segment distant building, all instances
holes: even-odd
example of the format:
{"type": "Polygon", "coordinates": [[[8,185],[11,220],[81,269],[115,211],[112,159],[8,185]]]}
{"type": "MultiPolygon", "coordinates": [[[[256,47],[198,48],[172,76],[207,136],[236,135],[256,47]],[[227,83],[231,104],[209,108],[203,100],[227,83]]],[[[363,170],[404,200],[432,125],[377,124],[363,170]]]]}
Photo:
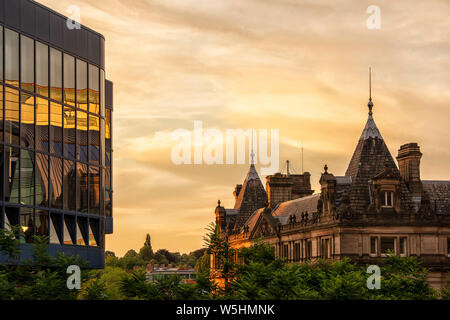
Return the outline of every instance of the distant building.
{"type": "MultiPolygon", "coordinates": [[[[54,255],[58,252],[79,255],[94,268],[104,268],[105,234],[112,233],[112,134],[113,84],[105,79],[105,40],[102,35],[81,25],[77,28],[69,28],[67,18],[34,1],[26,0],[0,1],[0,175],[2,183],[0,189],[0,228],[7,228],[11,225],[19,225],[25,235],[25,241],[20,259],[30,259],[32,254],[30,246],[34,235],[46,235],[50,237],[49,252],[54,255]]],[[[5,257],[0,256],[0,263],[5,257]]]]}
{"type": "Polygon", "coordinates": [[[159,280],[165,277],[176,275],[180,277],[182,283],[192,284],[196,282],[196,277],[197,273],[194,268],[175,268],[170,265],[166,267],[165,265],[148,265],[146,275],[147,273],[147,280],[150,282],[159,280]]]}
{"type": "MultiPolygon", "coordinates": [[[[422,155],[418,143],[409,143],[400,147],[397,158],[398,168],[390,153],[381,134],[374,121],[372,112],[373,104],[370,98],[369,107],[369,117],[344,176],[334,176],[326,165],[320,179],[321,193],[312,194],[309,173],[297,175],[279,173],[267,177],[265,192],[253,163],[242,186],[238,185],[235,190],[236,206],[230,210],[219,205],[215,208],[216,221],[221,232],[226,234],[233,248],[249,247],[257,238],[271,246],[278,257],[286,258],[290,262],[301,262],[321,258],[338,261],[346,256],[361,264],[380,264],[390,251],[401,256],[413,256],[418,258],[424,266],[431,269],[430,281],[433,286],[440,287],[446,283],[450,264],[450,181],[427,181],[420,178],[420,163],[422,155]]],[[[217,260],[212,254],[211,264],[214,275],[217,260]]]]}

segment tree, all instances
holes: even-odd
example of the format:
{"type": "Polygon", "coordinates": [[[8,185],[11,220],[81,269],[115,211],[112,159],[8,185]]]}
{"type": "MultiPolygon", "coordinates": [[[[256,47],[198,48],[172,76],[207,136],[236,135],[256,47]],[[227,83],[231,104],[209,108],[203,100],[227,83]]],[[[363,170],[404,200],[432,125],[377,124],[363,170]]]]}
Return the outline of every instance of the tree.
{"type": "Polygon", "coordinates": [[[131,249],[125,253],[124,258],[133,257],[137,257],[138,255],[138,254],[135,250],[131,249]]]}
{"type": "Polygon", "coordinates": [[[213,255],[216,262],[215,263],[214,268],[215,268],[213,277],[220,279],[223,283],[223,287],[220,287],[221,292],[223,290],[222,294],[226,296],[231,295],[232,289],[232,282],[234,281],[237,268],[234,258],[236,254],[236,250],[232,248],[227,238],[223,233],[219,232],[218,225],[211,223],[207,228],[208,232],[204,239],[208,254],[213,255]]]}
{"type": "Polygon", "coordinates": [[[150,234],[146,234],[146,239],[143,247],[141,248],[139,252],[139,256],[145,261],[150,261],[154,256],[153,249],[152,251],[151,239],[150,234]]]}

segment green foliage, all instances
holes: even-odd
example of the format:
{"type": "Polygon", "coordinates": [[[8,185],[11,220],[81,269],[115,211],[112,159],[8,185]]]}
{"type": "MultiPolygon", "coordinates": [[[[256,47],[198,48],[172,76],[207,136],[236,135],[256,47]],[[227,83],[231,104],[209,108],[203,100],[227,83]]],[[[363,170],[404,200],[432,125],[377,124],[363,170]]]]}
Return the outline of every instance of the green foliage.
{"type": "Polygon", "coordinates": [[[0,253],[2,252],[7,255],[9,260],[13,260],[17,259],[21,251],[20,248],[21,240],[20,242],[20,237],[17,237],[18,234],[20,234],[20,226],[9,226],[9,230],[0,228],[0,253]]]}
{"type": "Polygon", "coordinates": [[[432,289],[427,281],[427,271],[421,267],[419,262],[413,258],[402,258],[395,256],[390,256],[381,267],[381,290],[369,290],[366,283],[369,275],[366,271],[366,267],[356,265],[347,258],[337,262],[330,262],[320,261],[301,264],[289,264],[270,256],[270,248],[261,243],[241,251],[245,264],[239,267],[228,294],[223,298],[234,299],[252,299],[287,300],[316,299],[335,300],[348,299],[352,300],[367,299],[381,299],[385,300],[398,299],[413,299],[417,300],[436,299],[438,294],[432,289]]]}
{"type": "Polygon", "coordinates": [[[146,234],[146,239],[143,247],[140,249],[139,254],[140,258],[145,261],[150,261],[153,257],[154,255],[151,243],[151,239],[150,234],[146,234]]]}

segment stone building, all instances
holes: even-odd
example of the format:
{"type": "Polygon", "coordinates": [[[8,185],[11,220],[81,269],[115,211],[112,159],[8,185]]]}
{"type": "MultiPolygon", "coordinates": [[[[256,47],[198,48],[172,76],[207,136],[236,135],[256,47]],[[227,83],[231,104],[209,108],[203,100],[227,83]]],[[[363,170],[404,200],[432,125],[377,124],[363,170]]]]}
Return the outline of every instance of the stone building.
{"type": "Polygon", "coordinates": [[[450,261],[450,181],[423,181],[420,176],[420,163],[422,155],[418,143],[409,143],[400,147],[397,158],[398,167],[391,155],[382,136],[373,119],[373,104],[370,98],[369,107],[369,117],[344,176],[332,175],[326,164],[320,179],[320,194],[311,190],[310,174],[296,175],[279,173],[266,177],[266,192],[253,164],[243,184],[235,188],[236,206],[232,209],[226,209],[219,204],[215,211],[217,223],[221,232],[225,233],[234,248],[248,247],[256,240],[261,240],[272,247],[276,255],[292,262],[301,262],[321,258],[336,260],[348,257],[360,264],[379,264],[392,251],[399,256],[415,256],[432,271],[429,279],[434,288],[446,284],[450,261]]]}

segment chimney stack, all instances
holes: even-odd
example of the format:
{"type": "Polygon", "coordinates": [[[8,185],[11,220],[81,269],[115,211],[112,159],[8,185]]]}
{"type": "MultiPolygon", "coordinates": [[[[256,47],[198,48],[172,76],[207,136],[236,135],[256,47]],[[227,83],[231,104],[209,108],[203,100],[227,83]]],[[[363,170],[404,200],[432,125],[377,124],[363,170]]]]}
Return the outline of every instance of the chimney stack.
{"type": "Polygon", "coordinates": [[[287,175],[284,175],[280,173],[276,173],[275,175],[267,176],[266,179],[266,192],[268,196],[269,207],[273,209],[278,203],[292,200],[292,192],[293,182],[291,177],[287,175]]]}
{"type": "Polygon", "coordinates": [[[422,185],[420,177],[420,162],[422,155],[420,148],[417,143],[408,143],[400,147],[397,158],[399,169],[401,176],[405,182],[413,197],[420,197],[422,193],[422,185]]]}

